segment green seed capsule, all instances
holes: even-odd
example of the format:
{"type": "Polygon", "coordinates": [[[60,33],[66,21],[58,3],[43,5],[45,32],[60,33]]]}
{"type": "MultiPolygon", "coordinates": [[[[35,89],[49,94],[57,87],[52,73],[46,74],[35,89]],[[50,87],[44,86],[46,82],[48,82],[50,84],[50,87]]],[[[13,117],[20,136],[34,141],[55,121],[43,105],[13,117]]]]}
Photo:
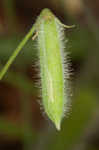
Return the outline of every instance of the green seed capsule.
{"type": "MultiPolygon", "coordinates": [[[[64,113],[64,106],[67,100],[67,97],[65,93],[66,92],[65,88],[65,84],[67,84],[67,82],[64,78],[65,74],[64,67],[64,56],[63,51],[64,47],[63,36],[64,35],[63,31],[63,27],[59,20],[52,14],[50,10],[46,9],[44,9],[38,19],[37,23],[38,41],[39,52],[40,62],[40,71],[42,91],[42,97],[44,109],[49,118],[50,118],[55,125],[58,130],[60,130],[60,126],[64,113]],[[64,80],[66,81],[65,83],[64,80]]],[[[68,68],[68,66],[66,63],[66,68],[68,68]]],[[[67,69],[66,72],[68,71],[67,69]]]]}

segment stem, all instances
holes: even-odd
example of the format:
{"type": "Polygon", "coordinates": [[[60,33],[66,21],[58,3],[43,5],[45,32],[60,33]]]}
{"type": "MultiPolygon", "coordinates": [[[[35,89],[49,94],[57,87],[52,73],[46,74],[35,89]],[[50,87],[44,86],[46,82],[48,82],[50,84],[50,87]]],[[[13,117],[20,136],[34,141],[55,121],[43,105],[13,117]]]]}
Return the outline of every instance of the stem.
{"type": "Polygon", "coordinates": [[[20,43],[13,53],[10,57],[9,59],[3,68],[0,73],[0,80],[1,80],[11,65],[15,59],[16,57],[22,49],[26,43],[33,34],[35,30],[35,25],[33,25],[29,32],[27,34],[24,38],[20,43]]]}

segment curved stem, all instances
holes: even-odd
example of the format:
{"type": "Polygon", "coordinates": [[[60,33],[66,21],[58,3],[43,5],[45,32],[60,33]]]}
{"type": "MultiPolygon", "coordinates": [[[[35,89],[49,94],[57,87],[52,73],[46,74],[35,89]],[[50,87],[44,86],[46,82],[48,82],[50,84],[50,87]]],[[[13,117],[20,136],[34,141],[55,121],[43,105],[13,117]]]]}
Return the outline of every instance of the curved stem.
{"type": "Polygon", "coordinates": [[[11,65],[15,59],[16,57],[22,49],[26,43],[33,34],[35,30],[35,25],[33,25],[29,32],[27,34],[24,38],[20,43],[16,49],[14,50],[13,54],[12,54],[7,62],[3,68],[0,73],[0,80],[1,80],[11,65]]]}

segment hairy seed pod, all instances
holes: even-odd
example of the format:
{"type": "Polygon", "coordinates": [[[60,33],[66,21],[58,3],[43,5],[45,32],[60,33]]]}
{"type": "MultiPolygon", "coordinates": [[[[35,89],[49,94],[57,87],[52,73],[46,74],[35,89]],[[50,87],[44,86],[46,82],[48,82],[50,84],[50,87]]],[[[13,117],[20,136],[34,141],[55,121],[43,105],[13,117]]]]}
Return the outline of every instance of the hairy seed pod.
{"type": "Polygon", "coordinates": [[[66,90],[65,89],[67,85],[68,84],[65,77],[66,76],[68,75],[68,64],[66,63],[64,64],[64,53],[63,54],[64,46],[64,40],[63,42],[64,34],[63,27],[59,20],[55,17],[49,9],[44,9],[41,13],[40,17],[38,18],[37,23],[38,41],[39,54],[40,62],[40,71],[41,81],[42,97],[44,109],[49,118],[50,118],[55,125],[58,130],[60,130],[60,126],[62,118],[63,118],[66,107],[64,108],[68,98],[67,99],[67,94],[66,90]],[[64,69],[64,65],[67,66],[64,69]],[[65,73],[66,71],[66,75],[65,73]]]}

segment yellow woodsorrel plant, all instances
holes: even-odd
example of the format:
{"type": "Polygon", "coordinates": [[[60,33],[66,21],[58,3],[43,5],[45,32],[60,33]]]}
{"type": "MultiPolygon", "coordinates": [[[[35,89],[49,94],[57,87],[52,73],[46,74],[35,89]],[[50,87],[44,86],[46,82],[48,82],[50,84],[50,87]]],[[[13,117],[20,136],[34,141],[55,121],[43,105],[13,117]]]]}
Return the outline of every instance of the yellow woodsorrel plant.
{"type": "Polygon", "coordinates": [[[67,81],[68,73],[68,67],[67,58],[66,54],[64,57],[64,32],[63,28],[65,27],[67,28],[71,28],[71,26],[67,26],[62,24],[53,14],[49,9],[44,9],[41,13],[36,22],[32,27],[29,32],[22,41],[9,59],[8,61],[0,73],[0,81],[18,54],[29,39],[33,34],[34,32],[37,33],[33,36],[32,40],[38,37],[38,52],[40,61],[40,75],[41,79],[42,99],[45,112],[55,125],[58,130],[60,130],[60,127],[61,121],[64,115],[64,111],[68,110],[67,109],[68,95],[67,86],[68,88],[68,79],[67,81]],[[65,59],[65,64],[64,62],[65,59]]]}

